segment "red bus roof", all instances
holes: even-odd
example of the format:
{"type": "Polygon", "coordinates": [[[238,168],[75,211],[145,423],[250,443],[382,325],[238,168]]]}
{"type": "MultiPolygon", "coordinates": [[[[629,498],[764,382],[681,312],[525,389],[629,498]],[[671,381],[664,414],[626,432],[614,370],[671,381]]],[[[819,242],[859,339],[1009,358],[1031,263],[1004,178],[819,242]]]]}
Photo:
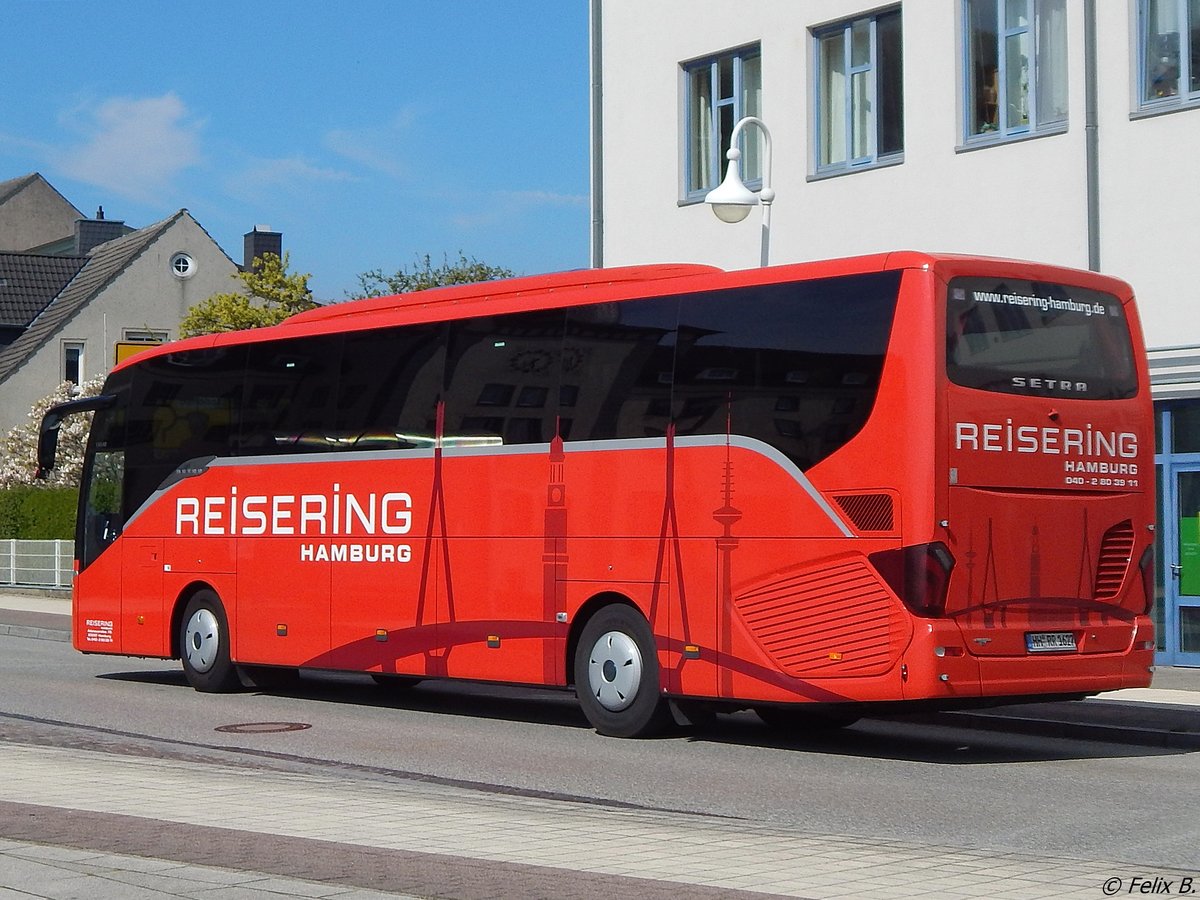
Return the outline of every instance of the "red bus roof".
{"type": "Polygon", "coordinates": [[[116,370],[164,353],[381,327],[463,318],[486,313],[476,305],[488,303],[487,313],[499,314],[551,307],[565,307],[620,300],[897,269],[934,269],[947,278],[961,270],[978,269],[981,263],[1014,277],[1046,277],[1048,269],[1070,275],[1081,285],[1110,290],[1120,287],[1126,299],[1132,292],[1125,283],[1091,272],[1019,260],[957,254],[898,251],[885,253],[732,271],[702,264],[663,264],[560,272],[437,288],[406,294],[359,299],[324,306],[292,316],[279,325],[200,336],[166,344],[142,352],[115,366],[116,370]]]}

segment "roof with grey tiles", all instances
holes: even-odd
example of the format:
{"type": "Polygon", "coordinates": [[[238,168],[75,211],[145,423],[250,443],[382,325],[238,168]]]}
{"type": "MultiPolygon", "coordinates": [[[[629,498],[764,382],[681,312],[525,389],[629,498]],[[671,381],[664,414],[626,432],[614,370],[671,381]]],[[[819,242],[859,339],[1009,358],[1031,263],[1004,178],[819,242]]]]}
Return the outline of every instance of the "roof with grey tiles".
{"type": "Polygon", "coordinates": [[[33,321],[25,333],[0,352],[0,383],[5,380],[22,365],[57,331],[106,287],[135,259],[173,224],[189,214],[185,208],[170,217],[120,238],[101,244],[92,250],[82,268],[64,289],[33,321]]]}
{"type": "Polygon", "coordinates": [[[27,327],[59,294],[84,265],[86,257],[56,256],[0,252],[0,327],[27,327]]]}
{"type": "Polygon", "coordinates": [[[0,182],[0,205],[4,204],[13,196],[35,182],[42,182],[57,195],[72,209],[79,212],[63,195],[38,172],[35,172],[0,182]]]}

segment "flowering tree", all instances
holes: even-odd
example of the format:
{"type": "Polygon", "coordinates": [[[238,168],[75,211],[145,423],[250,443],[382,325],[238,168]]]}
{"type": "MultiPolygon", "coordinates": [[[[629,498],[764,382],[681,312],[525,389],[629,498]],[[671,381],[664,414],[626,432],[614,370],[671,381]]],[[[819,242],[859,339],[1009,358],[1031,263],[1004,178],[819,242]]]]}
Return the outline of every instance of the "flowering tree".
{"type": "Polygon", "coordinates": [[[0,489],[21,485],[68,486],[75,487],[79,484],[85,448],[92,417],[91,413],[68,416],[63,421],[59,431],[56,467],[42,480],[36,479],[37,463],[37,448],[40,425],[45,412],[58,403],[99,394],[104,379],[98,378],[77,386],[70,382],[61,383],[52,393],[35,403],[25,422],[12,429],[0,444],[0,489]]]}

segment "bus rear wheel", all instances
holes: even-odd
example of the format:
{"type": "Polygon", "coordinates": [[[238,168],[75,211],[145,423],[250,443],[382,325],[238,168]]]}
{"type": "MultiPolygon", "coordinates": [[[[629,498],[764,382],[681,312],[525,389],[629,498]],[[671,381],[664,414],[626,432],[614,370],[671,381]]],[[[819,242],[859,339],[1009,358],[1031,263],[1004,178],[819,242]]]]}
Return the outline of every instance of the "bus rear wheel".
{"type": "Polygon", "coordinates": [[[215,592],[206,589],[198,592],[188,602],[181,621],[179,641],[180,656],[187,681],[199,692],[228,692],[240,687],[240,680],[231,659],[228,622],[224,609],[215,592]]]}
{"type": "Polygon", "coordinates": [[[633,608],[620,603],[602,608],[583,628],[576,650],[573,669],[577,696],[588,720],[599,733],[616,737],[642,737],[661,732],[671,720],[669,710],[660,690],[660,673],[653,635],[646,619],[633,608]]]}

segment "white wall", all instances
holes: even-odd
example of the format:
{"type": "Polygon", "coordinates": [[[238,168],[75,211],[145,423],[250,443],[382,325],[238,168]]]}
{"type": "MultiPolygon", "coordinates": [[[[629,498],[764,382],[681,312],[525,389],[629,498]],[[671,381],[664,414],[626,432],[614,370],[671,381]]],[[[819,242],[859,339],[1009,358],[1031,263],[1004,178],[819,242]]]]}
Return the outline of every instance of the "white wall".
{"type": "Polygon", "coordinates": [[[1134,114],[1137,65],[1132,4],[1097,2],[1099,41],[1100,150],[1101,268],[1128,280],[1137,291],[1149,347],[1200,346],[1200,287],[1191,269],[1200,248],[1200,178],[1196,175],[1200,142],[1200,109],[1188,109],[1147,117],[1134,114]]]}
{"type": "MultiPolygon", "coordinates": [[[[604,118],[604,265],[686,261],[743,269],[759,263],[760,212],[736,226],[719,223],[705,204],[679,206],[682,152],[680,63],[759,40],[762,48],[763,116],[774,139],[771,263],[781,263],[903,248],[1021,257],[1086,268],[1088,264],[1084,124],[1083,0],[1068,0],[1069,127],[1066,132],[961,152],[958,2],[903,2],[905,145],[903,164],[812,181],[810,28],[878,9],[871,2],[762,0],[737,5],[713,0],[656,0],[652,5],[623,0],[593,0],[602,3],[604,118]]],[[[1101,198],[1101,269],[1129,280],[1137,289],[1150,346],[1200,344],[1196,283],[1181,267],[1200,239],[1200,194],[1195,186],[1196,151],[1200,143],[1200,109],[1131,120],[1136,62],[1133,1],[1105,0],[1098,7],[1101,198]]]]}

